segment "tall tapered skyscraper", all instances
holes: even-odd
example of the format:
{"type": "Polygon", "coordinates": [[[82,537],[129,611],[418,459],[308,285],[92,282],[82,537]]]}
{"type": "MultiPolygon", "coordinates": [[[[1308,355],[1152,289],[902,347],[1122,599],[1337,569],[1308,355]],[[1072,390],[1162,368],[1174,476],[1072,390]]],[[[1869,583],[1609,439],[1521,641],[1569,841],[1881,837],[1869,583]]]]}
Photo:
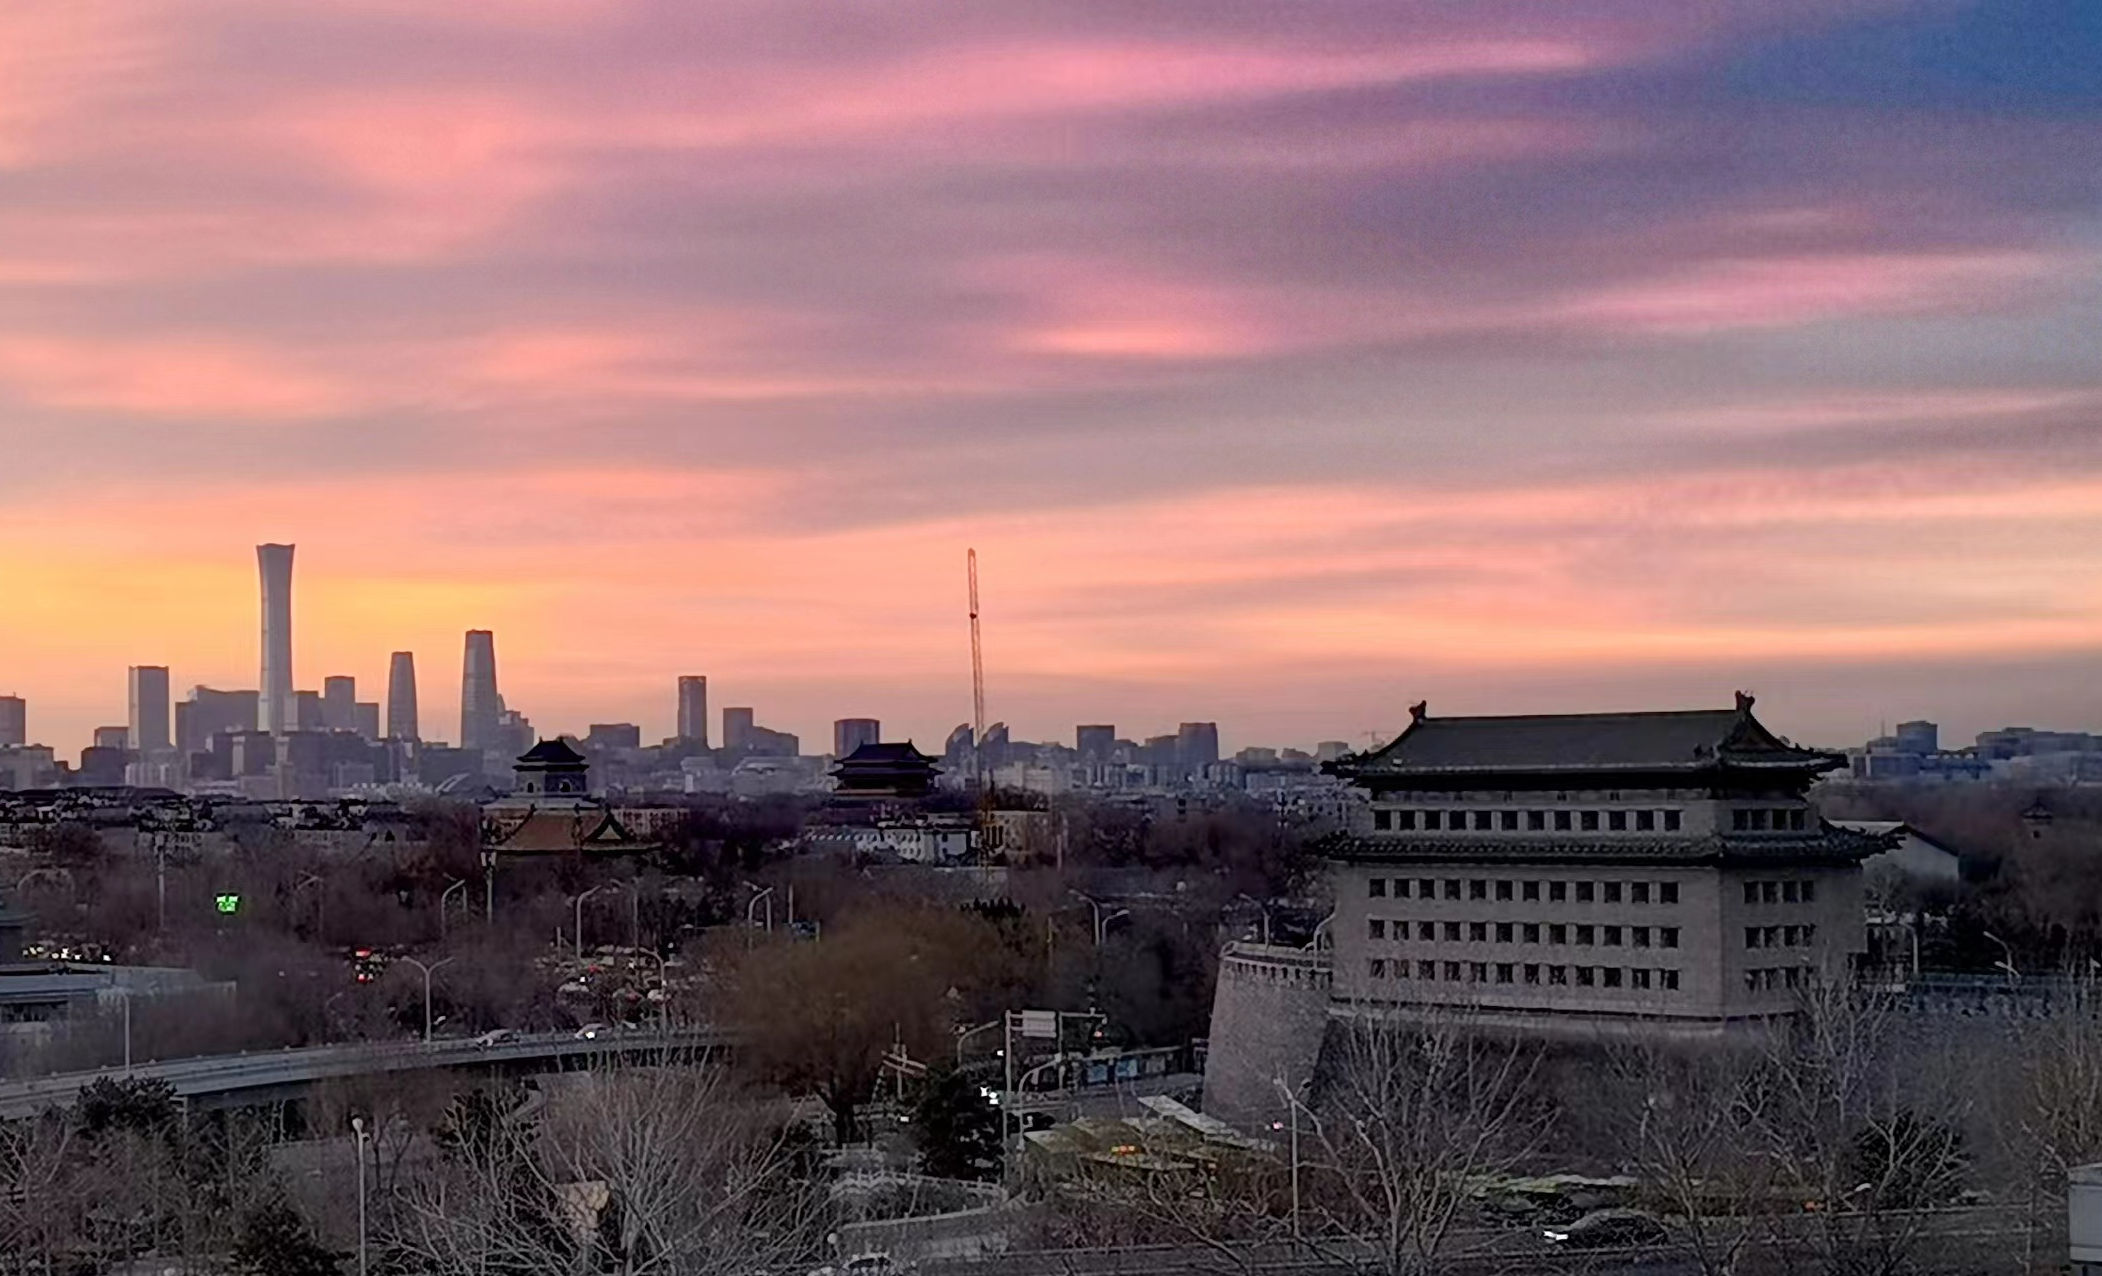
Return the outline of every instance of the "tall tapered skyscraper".
{"type": "Polygon", "coordinates": [[[473,630],[466,632],[461,703],[461,748],[486,751],[498,745],[501,713],[493,635],[492,631],[473,630]]]}
{"type": "Polygon", "coordinates": [[[292,613],[291,598],[294,545],[266,544],[257,547],[261,592],[261,661],[257,729],[280,734],[297,726],[292,663],[292,613]]]}
{"type": "Polygon", "coordinates": [[[687,675],[677,679],[677,738],[707,747],[709,735],[708,725],[707,680],[705,676],[687,675]]]}
{"type": "Polygon", "coordinates": [[[386,736],[394,739],[411,741],[420,740],[415,666],[413,652],[401,651],[391,653],[386,712],[387,718],[386,736]]]}

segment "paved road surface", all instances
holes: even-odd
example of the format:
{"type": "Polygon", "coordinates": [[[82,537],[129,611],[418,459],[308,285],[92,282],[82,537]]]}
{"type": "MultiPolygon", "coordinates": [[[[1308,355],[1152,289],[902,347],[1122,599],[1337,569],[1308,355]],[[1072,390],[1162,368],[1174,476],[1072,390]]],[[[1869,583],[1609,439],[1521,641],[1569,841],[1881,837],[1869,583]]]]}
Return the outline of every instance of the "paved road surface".
{"type": "MultiPolygon", "coordinates": [[[[128,1075],[166,1080],[180,1097],[195,1098],[306,1085],[325,1079],[428,1069],[508,1063],[529,1063],[607,1057],[670,1046],[684,1051],[721,1046],[727,1038],[719,1029],[676,1030],[668,1036],[652,1031],[604,1035],[592,1040],[578,1040],[570,1033],[523,1034],[497,1045],[481,1046],[471,1039],[422,1042],[361,1043],[203,1057],[135,1066],[128,1075]]],[[[71,1105],[82,1088],[102,1078],[121,1079],[127,1071],[119,1067],[0,1082],[0,1119],[20,1118],[48,1108],[71,1105]]]]}

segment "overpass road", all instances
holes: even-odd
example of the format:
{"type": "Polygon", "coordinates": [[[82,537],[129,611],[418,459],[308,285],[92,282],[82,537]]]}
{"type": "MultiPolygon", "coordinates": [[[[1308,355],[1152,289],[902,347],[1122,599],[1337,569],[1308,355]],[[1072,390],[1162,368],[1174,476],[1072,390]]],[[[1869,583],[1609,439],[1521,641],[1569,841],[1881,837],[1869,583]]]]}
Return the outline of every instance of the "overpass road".
{"type": "Polygon", "coordinates": [[[714,1027],[606,1034],[587,1041],[567,1032],[520,1035],[486,1046],[473,1039],[345,1044],[204,1057],[13,1080],[0,1081],[0,1119],[14,1119],[74,1103],[83,1088],[99,1080],[129,1077],[163,1079],[184,1099],[222,1102],[290,1096],[313,1083],[337,1078],[470,1067],[550,1065],[613,1058],[663,1050],[694,1051],[724,1046],[728,1036],[714,1027]]]}

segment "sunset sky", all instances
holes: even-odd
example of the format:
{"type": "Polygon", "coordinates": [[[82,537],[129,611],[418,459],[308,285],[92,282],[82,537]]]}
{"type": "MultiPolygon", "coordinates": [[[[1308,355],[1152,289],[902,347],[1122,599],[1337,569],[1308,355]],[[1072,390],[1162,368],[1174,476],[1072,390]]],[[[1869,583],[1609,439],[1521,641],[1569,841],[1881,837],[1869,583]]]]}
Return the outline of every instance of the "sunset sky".
{"type": "Polygon", "coordinates": [[[2102,12],[2095,0],[1465,0],[6,0],[0,32],[0,691],[29,697],[32,737],[71,753],[124,714],[125,665],[170,664],[176,687],[257,685],[256,542],[296,541],[296,681],[350,672],[378,699],[390,649],[418,653],[426,735],[456,739],[462,630],[494,628],[505,696],[548,733],[624,719],[668,735],[679,673],[822,750],[832,717],[867,714],[927,744],[970,715],[964,550],[982,558],[989,712],[1032,740],[1103,720],[1136,737],[1216,718],[1229,748],[1391,732],[1417,698],[1443,713],[1724,705],[1743,686],[1777,730],[1825,744],[1858,742],[1887,718],[1935,716],[1957,737],[2008,722],[2102,730],[2102,12]]]}

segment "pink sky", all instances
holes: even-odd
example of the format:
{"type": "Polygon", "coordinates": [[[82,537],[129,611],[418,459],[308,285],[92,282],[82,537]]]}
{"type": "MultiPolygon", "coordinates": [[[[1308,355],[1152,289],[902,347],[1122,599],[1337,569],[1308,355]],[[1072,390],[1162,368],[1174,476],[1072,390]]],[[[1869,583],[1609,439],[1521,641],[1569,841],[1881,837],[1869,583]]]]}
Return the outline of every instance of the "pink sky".
{"type": "Polygon", "coordinates": [[[298,542],[297,681],[351,672],[376,699],[391,649],[418,652],[427,735],[453,736],[462,630],[495,628],[506,696],[549,732],[622,719],[668,734],[679,673],[821,748],[832,717],[881,716],[893,735],[936,741],[969,712],[963,551],[983,559],[990,711],[1033,739],[1108,720],[1137,736],[1215,717],[1229,743],[1307,743],[1393,729],[1418,697],[1450,712],[1719,704],[1750,686],[1783,731],[1844,744],[1897,717],[1936,716],[1962,734],[2014,720],[2102,729],[2102,437],[2094,101],[2022,49],[2064,33],[2015,25],[2009,57],[2035,74],[2011,90],[1961,4],[1787,0],[1677,8],[1609,0],[1455,6],[1347,0],[1298,11],[1242,0],[978,4],[613,0],[442,6],[358,0],[302,11],[252,0],[33,2],[0,10],[0,683],[31,700],[32,736],[70,752],[123,715],[126,664],[170,664],[177,687],[256,683],[255,542],[298,542]]]}

